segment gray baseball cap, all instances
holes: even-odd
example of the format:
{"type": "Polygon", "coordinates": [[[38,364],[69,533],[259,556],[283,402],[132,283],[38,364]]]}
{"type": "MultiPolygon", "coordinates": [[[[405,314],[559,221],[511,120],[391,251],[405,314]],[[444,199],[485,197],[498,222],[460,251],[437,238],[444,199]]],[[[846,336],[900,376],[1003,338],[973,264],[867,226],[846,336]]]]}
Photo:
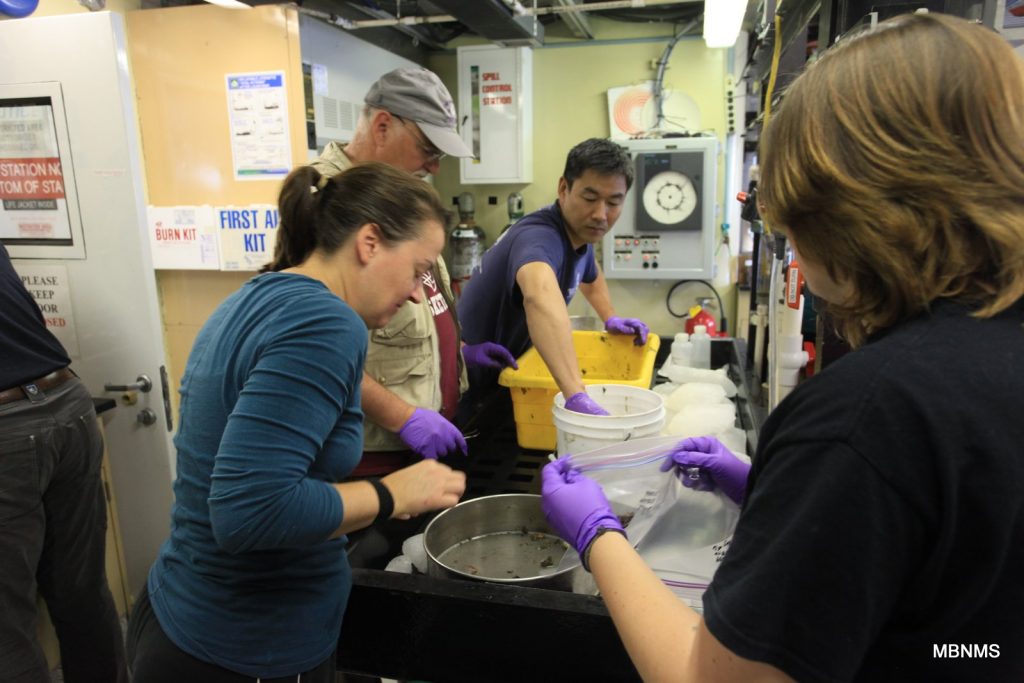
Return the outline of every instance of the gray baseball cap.
{"type": "Polygon", "coordinates": [[[473,153],[458,134],[455,107],[449,92],[435,73],[423,68],[400,68],[389,72],[376,81],[369,89],[364,100],[367,105],[385,110],[402,118],[414,121],[433,144],[446,155],[457,157],[472,157],[473,153]]]}

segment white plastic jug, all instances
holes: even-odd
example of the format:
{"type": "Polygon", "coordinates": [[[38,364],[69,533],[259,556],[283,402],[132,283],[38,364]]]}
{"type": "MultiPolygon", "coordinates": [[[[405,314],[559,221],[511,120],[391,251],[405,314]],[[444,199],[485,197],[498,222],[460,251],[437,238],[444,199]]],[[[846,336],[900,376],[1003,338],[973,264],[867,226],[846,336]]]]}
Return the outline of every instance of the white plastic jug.
{"type": "Polygon", "coordinates": [[[693,345],[689,338],[689,335],[685,333],[677,333],[671,346],[670,355],[671,363],[677,366],[692,366],[692,361],[693,345]]]}
{"type": "Polygon", "coordinates": [[[698,325],[694,327],[694,332],[691,336],[692,352],[692,358],[691,363],[692,367],[700,369],[710,369],[710,346],[711,340],[705,325],[698,325]]]}

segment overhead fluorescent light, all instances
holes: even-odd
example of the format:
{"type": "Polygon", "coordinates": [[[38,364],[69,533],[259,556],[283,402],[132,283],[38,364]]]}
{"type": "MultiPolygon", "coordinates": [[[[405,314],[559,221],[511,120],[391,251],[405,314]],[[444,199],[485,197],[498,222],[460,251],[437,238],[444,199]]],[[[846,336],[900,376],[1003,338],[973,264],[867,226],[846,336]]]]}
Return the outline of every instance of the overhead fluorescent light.
{"type": "Polygon", "coordinates": [[[206,0],[207,2],[224,8],[233,9],[251,9],[252,6],[238,0],[206,0]]]}
{"type": "Polygon", "coordinates": [[[704,20],[703,37],[708,48],[723,48],[732,47],[736,42],[746,9],[747,0],[704,0],[704,20]]]}

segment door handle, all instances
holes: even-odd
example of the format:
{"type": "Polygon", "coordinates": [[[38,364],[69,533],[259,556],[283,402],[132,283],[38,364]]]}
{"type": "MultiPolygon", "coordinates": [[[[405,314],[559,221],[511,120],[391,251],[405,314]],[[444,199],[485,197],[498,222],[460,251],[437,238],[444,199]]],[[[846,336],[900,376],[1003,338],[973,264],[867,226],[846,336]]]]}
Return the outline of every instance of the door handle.
{"type": "Polygon", "coordinates": [[[140,391],[144,393],[149,392],[153,386],[152,380],[145,374],[140,374],[136,379],[135,383],[124,385],[118,385],[110,383],[105,383],[104,386],[105,391],[114,392],[140,391]]]}
{"type": "Polygon", "coordinates": [[[160,374],[162,393],[163,404],[167,428],[168,432],[173,431],[173,419],[170,396],[170,385],[167,371],[165,366],[160,365],[160,374]]]}

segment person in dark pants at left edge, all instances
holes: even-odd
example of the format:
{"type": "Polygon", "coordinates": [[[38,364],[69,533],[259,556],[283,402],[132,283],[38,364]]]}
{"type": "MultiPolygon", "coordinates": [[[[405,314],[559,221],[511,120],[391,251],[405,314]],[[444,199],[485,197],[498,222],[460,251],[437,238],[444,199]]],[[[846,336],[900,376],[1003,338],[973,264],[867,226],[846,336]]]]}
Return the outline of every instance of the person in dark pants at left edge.
{"type": "Polygon", "coordinates": [[[69,367],[68,353],[48,329],[38,307],[13,268],[7,249],[0,243],[0,681],[7,683],[50,683],[47,662],[37,638],[37,590],[44,598],[59,641],[64,680],[68,683],[122,683],[127,681],[123,636],[105,571],[106,504],[100,475],[103,452],[102,438],[90,394],[69,367]]]}

